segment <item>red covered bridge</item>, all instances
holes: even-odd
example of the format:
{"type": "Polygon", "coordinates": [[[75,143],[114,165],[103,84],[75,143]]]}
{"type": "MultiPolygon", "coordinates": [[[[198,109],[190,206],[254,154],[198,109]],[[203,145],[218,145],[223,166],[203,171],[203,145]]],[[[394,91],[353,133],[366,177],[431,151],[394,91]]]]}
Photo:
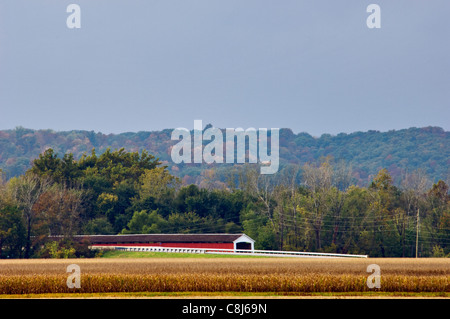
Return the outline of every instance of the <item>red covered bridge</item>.
{"type": "Polygon", "coordinates": [[[247,250],[254,250],[254,245],[255,241],[248,236],[242,233],[240,234],[144,234],[110,235],[83,235],[75,236],[78,240],[88,241],[92,247],[99,246],[113,246],[117,247],[124,246],[150,246],[196,248],[240,249],[247,250]]]}

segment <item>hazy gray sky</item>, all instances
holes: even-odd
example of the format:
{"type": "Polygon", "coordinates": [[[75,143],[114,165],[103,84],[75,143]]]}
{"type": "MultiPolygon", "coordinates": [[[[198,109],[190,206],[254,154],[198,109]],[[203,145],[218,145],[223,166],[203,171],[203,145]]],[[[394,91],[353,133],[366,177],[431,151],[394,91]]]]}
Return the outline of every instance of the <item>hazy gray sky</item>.
{"type": "Polygon", "coordinates": [[[314,134],[398,129],[433,125],[450,130],[450,0],[343,1],[257,0],[88,0],[0,0],[0,130],[20,126],[37,129],[71,130],[76,129],[113,133],[181,127],[192,128],[195,118],[218,127],[290,128],[295,132],[306,132],[314,134]],[[381,29],[368,29],[366,7],[373,2],[381,6],[381,29]],[[81,29],[68,29],[66,7],[73,2],[81,7],[81,29]]]}

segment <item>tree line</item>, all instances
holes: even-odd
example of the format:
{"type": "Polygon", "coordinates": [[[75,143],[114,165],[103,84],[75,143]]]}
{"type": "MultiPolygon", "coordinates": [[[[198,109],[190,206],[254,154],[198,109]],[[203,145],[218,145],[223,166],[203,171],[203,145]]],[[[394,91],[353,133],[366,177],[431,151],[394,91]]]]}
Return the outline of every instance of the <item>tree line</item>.
{"type": "Polygon", "coordinates": [[[112,151],[108,149],[99,156],[94,150],[76,160],[71,152],[60,156],[49,148],[37,158],[25,174],[6,180],[0,180],[0,258],[62,257],[93,256],[87,246],[71,240],[74,234],[190,233],[245,233],[256,240],[255,249],[290,250],[366,254],[373,257],[449,256],[450,210],[449,186],[442,179],[433,184],[421,170],[405,173],[400,184],[395,186],[388,169],[381,169],[368,186],[355,186],[351,166],[325,158],[318,162],[301,165],[287,165],[276,175],[260,175],[258,166],[247,164],[234,167],[229,173],[225,182],[217,182],[213,169],[204,171],[201,185],[186,184],[170,173],[160,161],[146,151],[128,152],[122,149],[112,151]],[[59,236],[63,239],[57,243],[48,240],[49,236],[59,236]]]}

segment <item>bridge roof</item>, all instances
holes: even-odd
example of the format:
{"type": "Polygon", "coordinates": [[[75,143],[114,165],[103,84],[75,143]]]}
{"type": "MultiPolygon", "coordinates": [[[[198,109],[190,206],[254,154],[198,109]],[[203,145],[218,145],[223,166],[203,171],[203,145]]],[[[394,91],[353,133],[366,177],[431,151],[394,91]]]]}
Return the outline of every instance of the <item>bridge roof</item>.
{"type": "Polygon", "coordinates": [[[231,243],[239,239],[242,241],[254,242],[255,241],[243,233],[237,234],[222,234],[216,233],[214,234],[135,234],[113,235],[78,235],[74,238],[81,240],[87,240],[92,244],[111,243],[115,242],[120,243],[144,242],[153,243],[163,242],[168,243],[193,243],[197,242],[220,243],[226,242],[231,243]]]}

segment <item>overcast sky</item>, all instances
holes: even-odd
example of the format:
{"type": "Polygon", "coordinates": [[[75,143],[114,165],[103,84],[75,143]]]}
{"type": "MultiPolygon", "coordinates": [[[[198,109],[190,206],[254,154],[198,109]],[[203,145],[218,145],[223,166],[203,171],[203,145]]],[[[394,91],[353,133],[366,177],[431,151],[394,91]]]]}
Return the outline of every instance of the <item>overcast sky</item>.
{"type": "Polygon", "coordinates": [[[148,131],[180,127],[192,128],[195,118],[222,128],[291,128],[295,133],[306,132],[314,135],[373,130],[383,131],[432,125],[450,129],[450,1],[374,0],[281,1],[249,0],[70,0],[0,0],[0,130],[20,126],[37,129],[70,130],[74,129],[110,133],[148,131]],[[381,6],[381,29],[368,29],[366,7],[373,2],[381,6]],[[81,7],[81,29],[68,29],[66,7],[73,2],[81,7]]]}

